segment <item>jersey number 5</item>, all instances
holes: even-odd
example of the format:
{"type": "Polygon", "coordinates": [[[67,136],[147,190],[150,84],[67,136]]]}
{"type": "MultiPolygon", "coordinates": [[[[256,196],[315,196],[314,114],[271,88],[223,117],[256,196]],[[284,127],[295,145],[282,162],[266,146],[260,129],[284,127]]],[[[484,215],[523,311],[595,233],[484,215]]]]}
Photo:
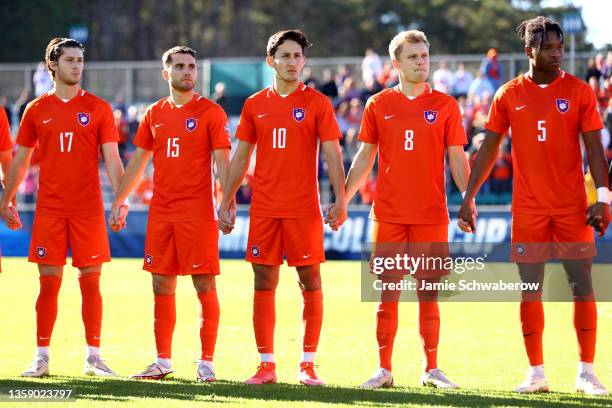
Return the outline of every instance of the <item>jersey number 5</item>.
{"type": "Polygon", "coordinates": [[[546,129],[545,124],[546,124],[545,120],[539,120],[537,123],[538,132],[537,139],[540,142],[545,142],[546,140],[546,129]]]}

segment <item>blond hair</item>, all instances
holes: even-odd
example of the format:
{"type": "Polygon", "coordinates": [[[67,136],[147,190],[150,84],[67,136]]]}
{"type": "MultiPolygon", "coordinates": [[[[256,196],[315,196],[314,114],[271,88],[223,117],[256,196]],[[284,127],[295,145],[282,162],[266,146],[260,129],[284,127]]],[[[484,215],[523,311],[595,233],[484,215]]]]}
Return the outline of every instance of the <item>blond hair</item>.
{"type": "Polygon", "coordinates": [[[429,48],[429,43],[426,36],[424,32],[416,30],[409,30],[398,33],[391,41],[389,45],[389,54],[392,60],[398,60],[400,54],[402,50],[402,46],[405,42],[410,43],[425,43],[429,48]]]}

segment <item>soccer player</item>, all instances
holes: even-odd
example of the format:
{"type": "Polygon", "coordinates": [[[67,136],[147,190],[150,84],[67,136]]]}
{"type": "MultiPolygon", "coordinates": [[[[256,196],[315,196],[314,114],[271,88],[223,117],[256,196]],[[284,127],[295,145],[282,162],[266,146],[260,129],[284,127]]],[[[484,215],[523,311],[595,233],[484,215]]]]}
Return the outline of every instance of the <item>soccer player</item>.
{"type": "MultiPolygon", "coordinates": [[[[29,261],[38,264],[40,279],[40,290],[36,304],[37,352],[32,365],[21,375],[31,377],[41,377],[49,374],[49,347],[57,312],[58,296],[69,246],[72,254],[72,265],[79,269],[79,281],[82,297],[82,315],[87,345],[87,356],[85,370],[86,375],[111,376],[116,375],[100,358],[100,343],[102,316],[102,300],[99,284],[102,264],[111,260],[99,182],[98,157],[101,148],[111,185],[116,189],[123,174],[123,166],[119,157],[117,145],[118,138],[111,107],[107,102],[81,89],[80,84],[84,63],[84,47],[76,40],[65,38],[55,38],[47,45],[45,57],[47,67],[54,80],[54,88],[28,104],[22,120],[16,142],[18,146],[9,174],[6,189],[0,202],[0,212],[10,228],[20,226],[16,209],[9,207],[19,185],[24,179],[34,148],[38,149],[40,161],[39,190],[30,246],[29,261]]],[[[124,212],[128,209],[123,206],[120,211],[124,212]]]]}
{"type": "MultiPolygon", "coordinates": [[[[400,33],[390,41],[389,52],[393,66],[399,72],[399,86],[383,91],[371,97],[366,104],[359,136],[362,143],[353,162],[346,181],[347,204],[365,181],[372,168],[378,151],[379,167],[376,196],[370,216],[374,221],[373,240],[376,244],[405,243],[447,243],[449,219],[445,191],[445,157],[448,153],[450,170],[460,191],[464,191],[470,173],[463,147],[467,142],[458,105],[452,97],[432,89],[426,82],[429,72],[429,42],[422,31],[411,30],[400,33]]],[[[424,355],[424,372],[421,378],[422,385],[443,388],[457,388],[437,366],[437,352],[439,339],[440,319],[436,291],[417,290],[419,329],[424,355]]],[[[383,291],[376,315],[376,335],[379,347],[379,368],[363,387],[372,388],[393,386],[392,365],[392,354],[395,335],[398,327],[398,304],[399,292],[383,291]]],[[[438,282],[443,271],[422,270],[415,273],[418,289],[425,282],[438,282]]],[[[397,280],[397,277],[380,275],[382,282],[397,280]]]]}
{"type": "MultiPolygon", "coordinates": [[[[607,396],[607,391],[595,375],[593,366],[596,342],[597,314],[590,273],[594,249],[594,226],[602,236],[608,225],[610,217],[607,168],[600,137],[603,124],[597,111],[595,95],[588,85],[561,69],[564,50],[563,33],[558,23],[542,16],[520,23],[517,29],[529,61],[529,71],[502,86],[496,94],[486,123],[487,135],[476,160],[459,216],[459,227],[466,232],[475,232],[474,198],[493,166],[504,134],[511,130],[514,173],[514,190],[512,208],[512,259],[517,263],[522,282],[543,283],[545,262],[553,255],[561,259],[573,291],[574,303],[574,323],[579,349],[579,359],[576,387],[579,392],[607,396]],[[579,133],[583,136],[591,172],[598,190],[598,202],[588,209],[585,223],[586,197],[579,140],[579,133]]],[[[547,392],[548,386],[544,371],[542,340],[544,328],[544,313],[540,291],[522,292],[520,317],[524,342],[530,366],[525,381],[515,389],[520,393],[547,392]]]]}
{"type": "MultiPolygon", "coordinates": [[[[11,139],[10,128],[8,118],[4,109],[0,109],[0,194],[4,187],[4,179],[8,174],[8,173],[12,159],[12,153],[13,145],[11,139]]],[[[19,222],[15,225],[8,225],[11,229],[20,224],[19,222]]],[[[0,272],[2,271],[1,266],[1,247],[0,250],[0,272]]],[[[14,203],[10,203],[10,207],[13,208],[14,203]]]]}
{"type": "Polygon", "coordinates": [[[240,141],[231,164],[220,211],[220,228],[231,228],[232,220],[228,208],[247,170],[252,152],[257,144],[255,178],[250,213],[250,223],[246,260],[251,263],[255,274],[254,287],[253,323],[257,348],[261,356],[261,364],[254,375],[246,380],[246,384],[276,383],[274,348],[275,292],[279,277],[279,269],[285,255],[289,266],[296,266],[303,298],[303,354],[298,373],[298,382],[310,386],[319,386],[324,384],[316,375],[313,364],[321,329],[323,313],[323,300],[321,286],[320,263],[325,261],[323,242],[323,223],[318,195],[317,172],[319,145],[322,149],[338,205],[332,210],[335,221],[332,226],[335,230],[347,219],[344,204],[345,193],[343,184],[344,174],[339,144],[341,136],[330,102],[325,96],[300,82],[299,77],[305,63],[305,50],[310,44],[305,34],[298,30],[278,31],[268,39],[266,63],[275,71],[273,85],[249,97],[243,107],[236,136],[240,141]]]}
{"type": "Polygon", "coordinates": [[[197,380],[205,382],[216,381],[213,359],[220,313],[214,276],[219,274],[218,233],[213,192],[212,156],[223,184],[227,173],[231,146],[226,114],[220,106],[193,91],[197,80],[196,52],[187,46],[175,46],[162,55],[163,79],[168,82],[170,95],[149,106],[141,122],[134,140],[137,149],[129,162],[113,203],[109,223],[114,231],[125,226],[125,219],[119,211],[121,204],[136,187],[151,156],[154,164],[153,196],[151,201],[147,228],[143,269],[151,273],[154,297],[154,331],[157,350],[157,360],[132,378],[160,380],[173,372],[171,360],[172,339],[176,320],[175,291],[178,275],[190,275],[201,307],[200,319],[201,356],[197,370],[197,380]]]}

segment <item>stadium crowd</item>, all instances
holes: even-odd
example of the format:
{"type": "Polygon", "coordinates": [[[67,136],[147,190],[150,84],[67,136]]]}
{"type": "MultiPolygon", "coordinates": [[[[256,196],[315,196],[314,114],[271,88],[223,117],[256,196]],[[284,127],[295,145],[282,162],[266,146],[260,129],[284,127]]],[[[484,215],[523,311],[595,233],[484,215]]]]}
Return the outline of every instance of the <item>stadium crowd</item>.
{"type": "MultiPolygon", "coordinates": [[[[346,172],[359,148],[358,135],[364,108],[369,97],[388,87],[392,87],[398,84],[397,74],[389,61],[382,58],[372,50],[368,48],[362,61],[360,77],[347,66],[341,65],[334,69],[326,68],[317,77],[309,66],[303,70],[303,82],[328,96],[333,103],[338,124],[343,135],[341,144],[346,172]]],[[[432,88],[457,98],[468,140],[465,150],[471,165],[485,137],[484,126],[496,89],[503,84],[504,73],[495,49],[490,49],[475,72],[470,71],[459,61],[453,70],[448,62],[442,59],[429,75],[432,88]]],[[[602,141],[608,161],[612,160],[612,50],[605,55],[600,52],[588,60],[581,76],[592,88],[598,100],[598,107],[605,125],[602,131],[602,141]]],[[[505,138],[496,163],[487,181],[483,186],[479,200],[482,204],[509,204],[511,200],[512,180],[513,175],[511,153],[512,145],[511,138],[505,138]]],[[[120,93],[112,102],[117,129],[121,139],[119,146],[122,159],[126,164],[135,148],[132,142],[148,103],[128,104],[120,93]]],[[[0,104],[6,110],[14,137],[17,133],[18,125],[28,101],[50,90],[53,84],[45,66],[41,62],[33,76],[33,93],[26,90],[11,104],[5,95],[0,95],[0,104]]],[[[35,158],[19,191],[18,200],[24,203],[34,203],[36,199],[38,172],[35,158]]],[[[153,167],[149,165],[144,178],[131,198],[134,203],[148,204],[153,194],[153,167]]],[[[375,195],[377,166],[354,200],[354,204],[371,204],[375,195]]],[[[250,200],[253,163],[247,176],[237,195],[239,204],[248,204],[250,200]]],[[[226,103],[227,95],[224,83],[217,83],[211,98],[223,107],[226,103]]],[[[462,199],[447,173],[447,193],[450,203],[458,204],[462,199]]],[[[323,197],[331,197],[332,192],[322,167],[319,172],[323,197]]],[[[101,176],[104,201],[111,199],[112,190],[107,178],[101,176]]],[[[237,117],[231,121],[234,134],[237,117]]],[[[320,166],[325,166],[321,159],[320,166]]]]}

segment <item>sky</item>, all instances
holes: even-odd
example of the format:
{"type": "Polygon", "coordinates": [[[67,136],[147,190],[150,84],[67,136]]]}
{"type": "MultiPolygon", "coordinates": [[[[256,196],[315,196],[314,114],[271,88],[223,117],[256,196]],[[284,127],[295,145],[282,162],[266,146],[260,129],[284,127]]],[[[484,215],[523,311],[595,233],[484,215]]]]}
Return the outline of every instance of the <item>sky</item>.
{"type": "Polygon", "coordinates": [[[582,17],[587,29],[587,40],[594,44],[595,48],[600,48],[608,43],[612,43],[612,0],[546,0],[542,2],[542,6],[548,6],[552,7],[557,6],[571,4],[582,8],[582,17]]]}

